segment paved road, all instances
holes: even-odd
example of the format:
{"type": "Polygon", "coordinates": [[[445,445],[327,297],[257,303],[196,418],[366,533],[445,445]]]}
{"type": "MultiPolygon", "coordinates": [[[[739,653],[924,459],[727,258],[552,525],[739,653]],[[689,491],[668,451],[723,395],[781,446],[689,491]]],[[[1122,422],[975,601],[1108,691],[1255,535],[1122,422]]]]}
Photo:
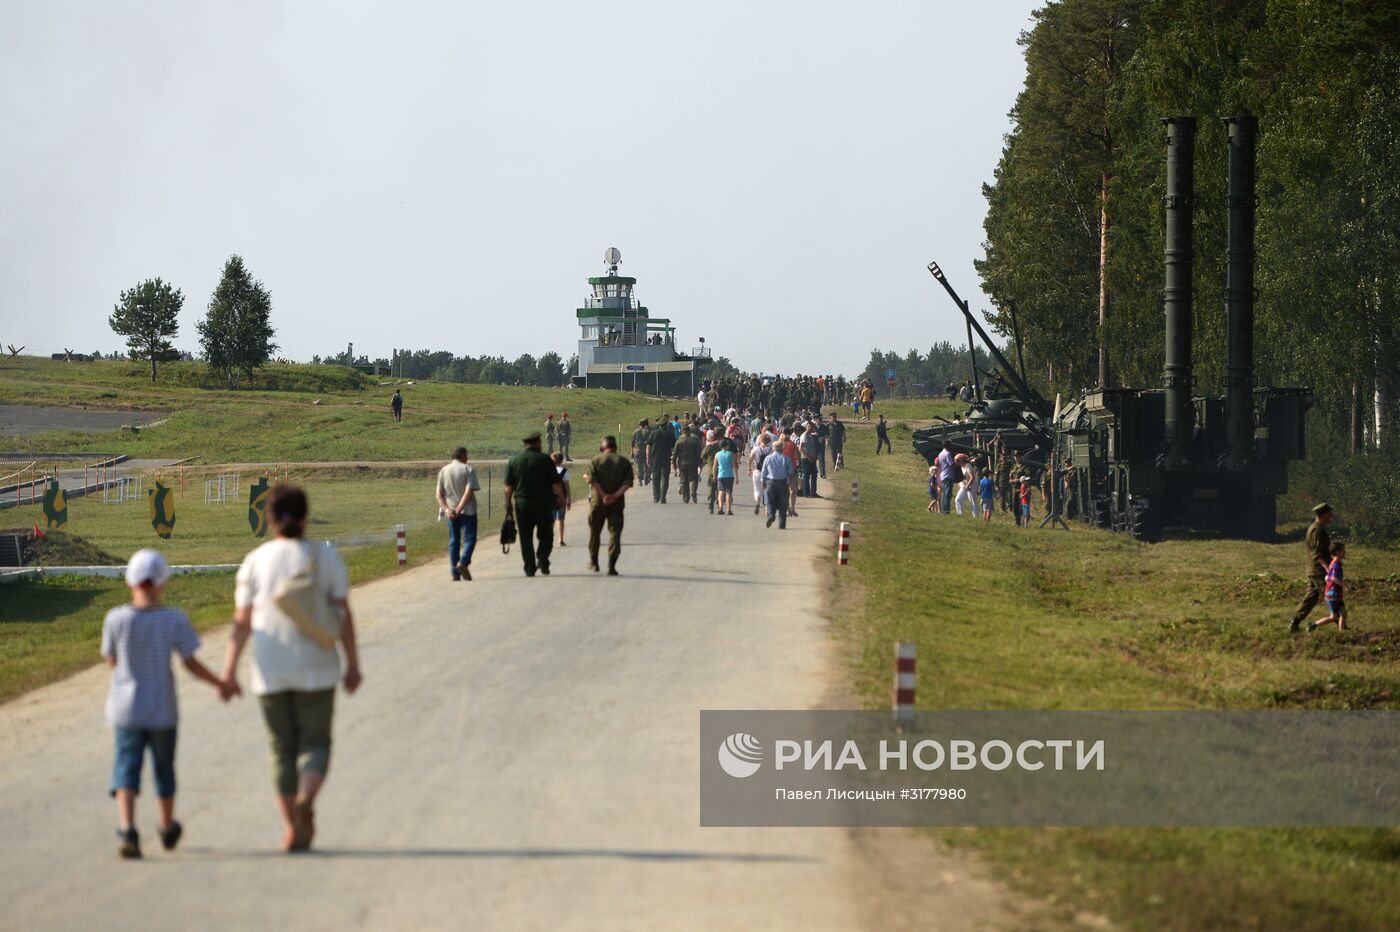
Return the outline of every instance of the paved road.
{"type": "Polygon", "coordinates": [[[165,416],[164,412],[99,408],[0,404],[0,435],[14,436],[57,431],[69,431],[95,433],[114,431],[125,425],[144,426],[165,416]]]}
{"type": "MultiPolygon", "coordinates": [[[[530,928],[1021,928],[1042,917],[913,832],[825,829],[701,829],[698,825],[698,711],[702,709],[841,707],[843,674],[822,614],[834,540],[830,503],[809,504],[784,534],[748,514],[720,518],[676,501],[659,507],[640,497],[628,509],[628,544],[619,579],[586,574],[582,511],[575,509],[570,546],[556,553],[554,576],[529,579],[487,539],[472,583],[449,583],[443,566],[424,567],[356,590],[367,681],[358,696],[339,699],[334,764],[318,811],[318,852],[296,858],[280,854],[263,733],[252,701],[220,706],[207,688],[181,674],[180,812],[188,834],[174,856],[157,850],[151,798],[143,795],[138,819],[149,854],[144,863],[119,862],[111,834],[114,811],[104,792],[112,739],[101,718],[106,672],[94,669],[0,707],[0,928],[178,929],[199,928],[393,929],[530,928]]],[[[209,636],[201,654],[211,664],[222,656],[223,636],[209,636]]]]}

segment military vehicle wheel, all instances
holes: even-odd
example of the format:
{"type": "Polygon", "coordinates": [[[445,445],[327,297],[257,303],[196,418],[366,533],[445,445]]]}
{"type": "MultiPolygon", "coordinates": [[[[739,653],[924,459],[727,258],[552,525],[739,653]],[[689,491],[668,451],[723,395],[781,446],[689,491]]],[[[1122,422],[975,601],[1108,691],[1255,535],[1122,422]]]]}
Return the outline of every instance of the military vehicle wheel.
{"type": "Polygon", "coordinates": [[[1129,531],[1135,539],[1146,542],[1155,542],[1161,539],[1161,529],[1158,515],[1147,501],[1137,500],[1130,503],[1129,524],[1129,531]]]}

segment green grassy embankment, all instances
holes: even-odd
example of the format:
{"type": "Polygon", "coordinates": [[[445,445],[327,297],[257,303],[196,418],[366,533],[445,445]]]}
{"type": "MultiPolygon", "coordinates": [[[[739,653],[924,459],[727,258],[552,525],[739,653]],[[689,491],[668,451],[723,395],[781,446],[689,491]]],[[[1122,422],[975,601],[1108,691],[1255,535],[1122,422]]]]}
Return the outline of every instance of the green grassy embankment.
{"type": "MultiPolygon", "coordinates": [[[[847,445],[848,477],[860,478],[861,504],[841,508],[841,519],[853,521],[852,565],[836,580],[835,615],[859,694],[871,708],[888,707],[893,644],[903,640],[918,644],[920,707],[978,709],[1169,709],[1274,708],[1388,709],[1400,706],[1400,553],[1355,545],[1349,549],[1351,631],[1288,636],[1286,623],[1303,584],[1304,557],[1300,543],[1263,544],[1217,540],[1172,541],[1150,546],[1071,522],[1072,531],[1017,529],[1007,515],[989,525],[926,513],[926,464],[910,452],[910,431],[900,423],[891,433],[896,456],[873,458],[873,437],[860,427],[847,445]]],[[[978,848],[1013,884],[1050,899],[1070,917],[1079,909],[1102,913],[1128,927],[1148,929],[1364,929],[1400,927],[1400,830],[1076,829],[940,830],[950,843],[978,848]]]]}
{"type": "Polygon", "coordinates": [[[394,387],[335,366],[270,365],[249,388],[211,388],[201,363],[173,363],[162,366],[157,384],[149,382],[149,367],[120,360],[74,364],[23,356],[0,366],[0,397],[6,404],[69,405],[151,412],[161,423],[138,432],[81,433],[69,431],[0,437],[0,451],[50,452],[113,451],[140,457],[180,459],[194,455],[209,463],[343,461],[395,461],[444,458],[453,446],[466,444],[476,459],[496,458],[518,451],[523,430],[541,428],[548,413],[569,412],[576,452],[596,451],[598,437],[622,429],[624,444],[639,419],[672,410],[678,403],[618,392],[420,382],[399,385],[405,397],[404,421],[393,422],[388,406],[394,387]]]}

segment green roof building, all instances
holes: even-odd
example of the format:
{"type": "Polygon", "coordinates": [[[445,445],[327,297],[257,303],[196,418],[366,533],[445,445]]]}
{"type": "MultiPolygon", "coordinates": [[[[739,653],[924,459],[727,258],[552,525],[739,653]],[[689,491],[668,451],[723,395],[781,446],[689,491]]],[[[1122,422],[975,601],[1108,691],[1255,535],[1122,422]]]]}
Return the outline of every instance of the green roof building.
{"type": "Polygon", "coordinates": [[[668,318],[652,318],[647,307],[640,305],[635,292],[636,279],[617,274],[622,255],[616,247],[609,247],[604,256],[606,275],[587,279],[592,293],[576,311],[576,320],[582,331],[578,346],[578,385],[640,391],[660,395],[692,395],[698,388],[697,366],[709,357],[704,345],[686,355],[676,352],[676,333],[668,318]]]}

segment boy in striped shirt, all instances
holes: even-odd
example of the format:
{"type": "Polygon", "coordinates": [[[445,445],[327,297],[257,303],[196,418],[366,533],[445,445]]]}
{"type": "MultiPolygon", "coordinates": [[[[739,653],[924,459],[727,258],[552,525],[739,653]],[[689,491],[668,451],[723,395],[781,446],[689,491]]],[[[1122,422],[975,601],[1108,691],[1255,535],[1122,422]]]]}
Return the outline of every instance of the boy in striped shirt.
{"type": "Polygon", "coordinates": [[[158,833],[166,850],[174,849],[183,831],[174,817],[175,778],[174,761],[178,715],[170,655],[178,651],[188,672],[215,687],[226,702],[232,690],[193,656],[201,643],[184,611],[161,604],[161,596],[171,576],[170,566],[158,551],[144,548],[133,555],[126,569],[125,580],[131,592],[131,604],[112,609],[104,619],[100,652],[114,673],[106,705],[107,720],[115,730],[115,759],[110,793],[117,799],[119,852],[123,858],[141,858],[138,834],[134,826],[135,797],[139,793],[143,756],[150,748],[160,815],[158,833]]]}

